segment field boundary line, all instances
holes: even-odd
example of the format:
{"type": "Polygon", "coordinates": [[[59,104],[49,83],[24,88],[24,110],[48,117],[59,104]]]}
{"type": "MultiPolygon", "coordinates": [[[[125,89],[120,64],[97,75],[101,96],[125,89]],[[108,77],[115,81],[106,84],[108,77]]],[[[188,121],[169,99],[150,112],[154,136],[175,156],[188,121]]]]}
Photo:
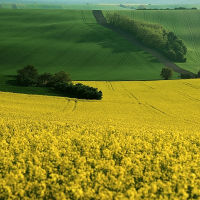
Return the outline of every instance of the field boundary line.
{"type": "Polygon", "coordinates": [[[191,100],[200,101],[200,99],[198,99],[189,95],[182,92],[178,91],[178,93],[187,98],[191,100]]]}
{"type": "Polygon", "coordinates": [[[146,87],[150,88],[151,89],[156,89],[152,87],[147,85],[142,82],[140,82],[140,84],[145,86],[146,87]]]}

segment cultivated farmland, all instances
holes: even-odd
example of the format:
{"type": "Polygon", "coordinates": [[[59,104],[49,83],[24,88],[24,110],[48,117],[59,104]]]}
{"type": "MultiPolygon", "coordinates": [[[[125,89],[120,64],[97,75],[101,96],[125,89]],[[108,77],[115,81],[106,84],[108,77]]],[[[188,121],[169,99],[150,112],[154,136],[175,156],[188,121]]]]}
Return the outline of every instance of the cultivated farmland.
{"type": "Polygon", "coordinates": [[[74,5],[69,4],[65,4],[61,5],[57,4],[1,4],[3,9],[63,9],[80,10],[124,10],[125,8],[120,7],[116,5],[91,5],[93,4],[86,5],[76,4],[78,5],[72,4],[74,5]],[[12,6],[13,5],[15,6],[12,6]]]}
{"type": "MultiPolygon", "coordinates": [[[[200,34],[199,36],[200,29],[199,25],[200,15],[200,11],[198,10],[171,10],[143,11],[140,10],[136,11],[115,11],[120,14],[125,15],[133,19],[144,20],[151,23],[158,23],[163,25],[165,29],[169,30],[175,33],[180,38],[184,40],[188,49],[187,59],[187,63],[176,63],[178,66],[191,72],[196,73],[199,71],[200,67],[200,34]]],[[[103,11],[103,12],[105,16],[107,12],[116,12],[114,11],[103,11]]]]}
{"type": "MultiPolygon", "coordinates": [[[[200,79],[186,80],[152,81],[102,81],[106,80],[117,80],[158,79],[163,65],[149,54],[134,46],[111,30],[97,24],[91,10],[34,10],[0,9],[1,17],[0,74],[9,75],[15,75],[17,70],[28,64],[34,65],[40,73],[47,72],[53,73],[63,70],[71,74],[74,83],[80,82],[103,91],[103,100],[86,100],[59,96],[27,95],[32,93],[52,95],[57,95],[49,88],[16,87],[12,76],[0,76],[0,169],[0,199],[56,199],[60,200],[75,199],[104,199],[146,199],[200,199],[200,124],[200,79]],[[77,81],[79,80],[102,80],[100,81],[77,81]]],[[[199,61],[198,52],[198,29],[196,18],[192,16],[199,11],[166,11],[144,11],[126,12],[121,13],[132,17],[162,23],[168,29],[172,28],[179,37],[183,36],[188,46],[188,63],[179,65],[197,73],[199,61]],[[184,21],[186,29],[181,26],[184,21]]]]}
{"type": "Polygon", "coordinates": [[[174,80],[168,81],[122,82],[81,82],[102,89],[104,97],[101,101],[87,100],[80,100],[61,97],[53,97],[8,93],[0,93],[1,102],[0,125],[0,198],[14,199],[18,198],[45,199],[136,199],[196,199],[200,198],[200,173],[199,145],[200,137],[200,128],[199,124],[200,116],[199,109],[200,103],[199,80],[174,80]]]}
{"type": "MultiPolygon", "coordinates": [[[[1,19],[0,23],[1,29],[1,40],[0,55],[1,63],[0,74],[9,75],[15,75],[17,70],[28,64],[32,64],[39,69],[39,73],[48,72],[54,73],[63,70],[71,74],[72,80],[151,80],[160,79],[159,75],[163,66],[157,59],[146,52],[134,46],[116,33],[97,24],[92,11],[80,10],[10,10],[1,9],[1,19]]],[[[178,78],[178,74],[175,74],[174,78],[178,78]]]]}

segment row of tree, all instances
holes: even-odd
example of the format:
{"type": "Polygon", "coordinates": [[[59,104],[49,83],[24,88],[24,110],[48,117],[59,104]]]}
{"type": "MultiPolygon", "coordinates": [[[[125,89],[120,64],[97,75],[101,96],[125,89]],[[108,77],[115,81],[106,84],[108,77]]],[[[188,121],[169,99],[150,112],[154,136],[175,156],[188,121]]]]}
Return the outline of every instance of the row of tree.
{"type": "Polygon", "coordinates": [[[194,10],[198,9],[196,7],[188,8],[184,7],[180,7],[170,8],[172,9],[168,8],[151,8],[141,7],[136,9],[137,10],[194,10]]]}
{"type": "Polygon", "coordinates": [[[58,83],[54,85],[55,89],[59,90],[60,91],[65,92],[67,94],[73,95],[77,97],[77,98],[86,99],[94,99],[101,100],[102,98],[102,92],[97,90],[97,88],[95,88],[81,84],[82,83],[78,83],[74,85],[72,84],[74,83],[58,83]]]}
{"type": "Polygon", "coordinates": [[[123,29],[130,32],[143,42],[142,43],[148,46],[156,49],[162,52],[170,59],[177,62],[186,62],[186,58],[183,56],[185,56],[187,52],[187,48],[183,40],[179,39],[173,32],[167,30],[166,31],[162,25],[154,23],[149,23],[144,21],[132,19],[129,18],[116,13],[112,14],[108,13],[106,16],[108,23],[109,23],[115,26],[123,29]]]}
{"type": "MultiPolygon", "coordinates": [[[[190,8],[182,7],[168,8],[163,8],[165,9],[161,8],[149,8],[145,5],[139,5],[138,8],[132,7],[134,6],[120,4],[119,7],[130,9],[139,10],[184,10],[188,9],[191,10],[189,9],[195,10],[198,8],[194,7],[190,8]]],[[[151,5],[150,3],[149,5],[151,5]]]]}
{"type": "Polygon", "coordinates": [[[71,78],[69,74],[63,71],[58,72],[54,74],[48,73],[38,74],[38,70],[32,65],[28,65],[19,70],[17,70],[17,80],[19,85],[22,86],[44,87],[52,87],[56,89],[69,95],[69,94],[72,95],[77,98],[88,99],[98,99],[98,100],[102,99],[102,92],[95,88],[88,86],[84,85],[80,83],[74,85],[71,78]]]}
{"type": "MultiPolygon", "coordinates": [[[[170,68],[163,68],[160,75],[162,79],[163,77],[166,81],[167,80],[173,77],[174,73],[172,69],[170,68]]],[[[180,79],[187,79],[196,78],[200,78],[200,70],[195,76],[190,73],[181,73],[179,76],[180,79]]]]}

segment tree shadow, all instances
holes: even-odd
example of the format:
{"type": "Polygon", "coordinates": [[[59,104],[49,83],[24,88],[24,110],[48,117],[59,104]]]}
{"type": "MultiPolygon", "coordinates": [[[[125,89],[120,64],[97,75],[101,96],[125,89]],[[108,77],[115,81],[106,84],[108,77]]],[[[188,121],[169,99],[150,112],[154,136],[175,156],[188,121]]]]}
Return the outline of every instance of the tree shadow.
{"type": "Polygon", "coordinates": [[[132,44],[127,40],[121,36],[117,33],[105,27],[95,23],[87,23],[88,27],[91,31],[83,37],[80,38],[76,40],[76,43],[94,43],[99,45],[103,48],[111,49],[113,53],[135,52],[144,52],[142,49],[137,47],[132,44]]]}
{"type": "Polygon", "coordinates": [[[57,91],[56,89],[48,87],[28,87],[18,86],[17,77],[14,75],[0,75],[0,91],[3,92],[19,93],[23,94],[36,95],[38,95],[55,96],[72,98],[76,98],[79,99],[75,96],[70,94],[63,93],[65,92],[57,91]]]}

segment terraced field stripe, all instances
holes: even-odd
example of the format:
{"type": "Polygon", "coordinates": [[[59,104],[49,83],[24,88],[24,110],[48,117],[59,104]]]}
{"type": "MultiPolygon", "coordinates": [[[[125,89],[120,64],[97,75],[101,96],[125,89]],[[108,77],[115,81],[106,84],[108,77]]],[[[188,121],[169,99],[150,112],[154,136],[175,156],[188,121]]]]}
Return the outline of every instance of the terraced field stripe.
{"type": "Polygon", "coordinates": [[[156,13],[157,21],[157,23],[161,24],[161,19],[160,12],[159,9],[156,13]]]}
{"type": "Polygon", "coordinates": [[[5,9],[12,9],[12,5],[10,4],[1,4],[4,10],[5,9]]]}
{"type": "Polygon", "coordinates": [[[195,50],[195,53],[199,61],[200,59],[200,55],[198,50],[197,49],[196,45],[194,41],[195,41],[194,38],[193,32],[192,32],[189,21],[188,22],[188,17],[189,17],[186,11],[185,10],[181,11],[183,12],[183,17],[188,29],[190,36],[190,40],[194,50],[195,50]]]}

